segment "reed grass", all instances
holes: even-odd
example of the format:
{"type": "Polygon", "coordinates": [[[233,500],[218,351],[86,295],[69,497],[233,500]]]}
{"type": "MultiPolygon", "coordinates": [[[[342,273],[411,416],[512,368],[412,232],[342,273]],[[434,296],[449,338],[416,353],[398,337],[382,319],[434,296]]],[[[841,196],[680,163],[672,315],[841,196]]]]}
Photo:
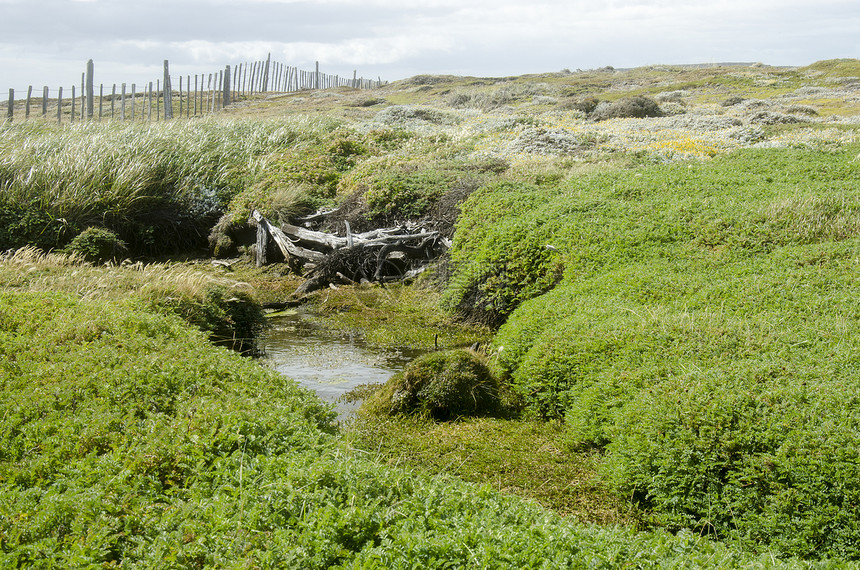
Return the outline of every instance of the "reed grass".
{"type": "Polygon", "coordinates": [[[289,119],[258,121],[234,121],[215,118],[197,121],[177,121],[145,125],[110,123],[82,123],[61,128],[36,122],[10,125],[0,129],[0,203],[6,211],[8,231],[0,233],[0,249],[16,248],[33,242],[46,247],[58,247],[89,225],[101,226],[113,230],[136,252],[157,253],[204,245],[208,231],[231,198],[264,169],[267,156],[301,144],[313,144],[340,124],[327,118],[294,117],[289,119]],[[42,214],[31,226],[59,223],[66,229],[56,239],[34,239],[44,235],[44,227],[28,227],[27,213],[42,214]]]}

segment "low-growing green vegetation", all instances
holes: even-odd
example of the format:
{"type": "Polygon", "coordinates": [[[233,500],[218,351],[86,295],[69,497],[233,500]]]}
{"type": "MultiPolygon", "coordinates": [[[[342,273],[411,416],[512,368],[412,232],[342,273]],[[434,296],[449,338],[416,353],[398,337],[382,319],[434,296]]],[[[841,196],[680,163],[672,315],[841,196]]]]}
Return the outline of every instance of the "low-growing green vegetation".
{"type": "Polygon", "coordinates": [[[860,562],[860,396],[858,392],[860,175],[856,60],[835,60],[800,68],[724,65],[605,69],[505,78],[415,77],[368,93],[346,89],[246,102],[207,119],[140,125],[82,123],[60,127],[37,119],[0,127],[0,566],[188,568],[233,566],[317,568],[496,567],[844,567],[860,562]],[[295,383],[217,344],[247,351],[265,324],[262,303],[286,303],[301,281],[286,264],[255,269],[252,209],[276,223],[293,222],[320,207],[328,208],[321,229],[359,232],[383,225],[420,224],[453,240],[447,255],[410,284],[331,286],[302,298],[318,321],[336,333],[361,334],[369,345],[426,353],[386,386],[353,393],[368,400],[353,422],[333,427],[334,412],[295,383]]]}
{"type": "Polygon", "coordinates": [[[405,369],[388,380],[385,385],[367,398],[363,406],[368,413],[398,415],[420,414],[439,420],[446,420],[472,416],[488,415],[501,411],[501,398],[499,386],[483,358],[472,351],[459,349],[448,351],[441,351],[423,355],[410,362],[405,369]]]}
{"type": "Polygon", "coordinates": [[[644,534],[573,524],[510,496],[448,478],[432,478],[376,464],[362,454],[345,449],[330,434],[331,411],[291,381],[223,349],[213,348],[177,318],[152,314],[131,303],[79,300],[61,293],[0,293],[0,385],[3,395],[0,418],[0,561],[4,567],[218,567],[242,565],[270,568],[385,568],[473,566],[542,567],[680,564],[687,565],[737,565],[755,559],[693,535],[644,534]]]}
{"type": "Polygon", "coordinates": [[[497,374],[511,382],[530,414],[565,419],[570,446],[605,449],[604,472],[615,487],[665,527],[693,529],[750,545],[766,544],[785,555],[857,558],[855,530],[859,458],[857,454],[860,414],[852,385],[857,372],[856,250],[859,236],[857,146],[834,152],[795,150],[739,152],[707,163],[647,167],[568,180],[549,189],[520,184],[507,186],[508,192],[475,193],[466,204],[458,231],[454,284],[464,278],[488,300],[484,309],[506,320],[493,341],[497,374]],[[477,223],[490,212],[502,219],[488,228],[477,223]],[[524,256],[518,248],[530,247],[535,256],[524,256]],[[547,275],[558,275],[557,283],[547,283],[547,275]]]}

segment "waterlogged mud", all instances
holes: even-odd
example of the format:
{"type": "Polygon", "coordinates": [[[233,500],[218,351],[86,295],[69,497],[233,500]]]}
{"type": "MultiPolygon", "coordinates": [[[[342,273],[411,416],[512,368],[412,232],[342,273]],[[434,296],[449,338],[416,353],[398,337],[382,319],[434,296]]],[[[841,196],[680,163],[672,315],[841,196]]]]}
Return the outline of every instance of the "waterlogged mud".
{"type": "Polygon", "coordinates": [[[344,403],[338,401],[341,396],[360,385],[384,382],[422,352],[413,350],[381,350],[368,346],[359,335],[338,334],[324,328],[314,322],[310,313],[302,310],[292,310],[270,317],[271,326],[261,338],[260,347],[264,354],[264,360],[274,369],[317,393],[321,399],[336,404],[341,420],[357,407],[358,403],[344,403]]]}

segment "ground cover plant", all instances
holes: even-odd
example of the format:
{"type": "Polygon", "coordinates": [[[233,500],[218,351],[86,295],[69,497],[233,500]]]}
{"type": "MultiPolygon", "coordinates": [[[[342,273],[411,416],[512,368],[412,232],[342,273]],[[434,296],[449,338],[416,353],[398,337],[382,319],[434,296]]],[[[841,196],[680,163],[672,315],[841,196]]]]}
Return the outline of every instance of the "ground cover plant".
{"type": "Polygon", "coordinates": [[[639,564],[737,564],[755,561],[748,556],[688,534],[676,537],[572,524],[515,498],[446,478],[431,478],[379,465],[341,446],[330,433],[331,411],[292,381],[225,350],[214,348],[175,317],[156,315],[130,303],[80,300],[63,293],[4,293],[0,294],[0,382],[3,394],[0,428],[0,559],[4,566],[186,568],[244,565],[273,568],[500,566],[504,567],[639,564]]]}
{"type": "MultiPolygon", "coordinates": [[[[857,362],[857,246],[860,241],[860,62],[842,59],[799,68],[735,65],[604,69],[504,78],[415,77],[368,93],[349,89],[247,100],[205,120],[166,122],[151,126],[83,123],[61,128],[37,120],[0,126],[0,252],[0,305],[0,438],[0,551],[4,565],[180,567],[477,567],[845,566],[860,560],[857,362]],[[411,221],[434,225],[454,240],[449,256],[411,285],[362,285],[317,291],[305,301],[332,330],[363,334],[371,344],[430,352],[476,346],[503,398],[491,415],[467,420],[460,414],[373,413],[370,405],[345,434],[333,434],[328,409],[287,380],[203,340],[245,339],[259,332],[262,302],[284,302],[300,281],[285,265],[253,270],[247,216],[255,207],[276,222],[292,221],[320,206],[330,207],[329,230],[411,221]],[[150,262],[162,253],[205,255],[206,246],[225,261],[150,262]],[[547,510],[500,493],[521,494],[547,510]]],[[[452,353],[430,355],[421,381],[452,353]]]]}
{"type": "Polygon", "coordinates": [[[852,379],[856,374],[856,281],[853,274],[858,238],[857,145],[835,152],[796,150],[738,152],[707,163],[648,167],[569,180],[550,189],[519,184],[502,193],[473,194],[464,207],[462,240],[453,256],[484,297],[487,310],[505,321],[494,340],[497,373],[511,381],[532,415],[566,420],[570,445],[606,449],[605,471],[614,485],[663,525],[731,537],[752,547],[765,543],[786,555],[856,557],[854,527],[858,473],[857,438],[859,415],[852,379]],[[474,222],[489,213],[511,219],[486,228],[474,222]],[[524,256],[515,247],[531,248],[535,257],[524,256]],[[557,274],[563,270],[556,283],[546,283],[546,276],[557,274]],[[540,243],[553,245],[547,254],[540,243]]]}

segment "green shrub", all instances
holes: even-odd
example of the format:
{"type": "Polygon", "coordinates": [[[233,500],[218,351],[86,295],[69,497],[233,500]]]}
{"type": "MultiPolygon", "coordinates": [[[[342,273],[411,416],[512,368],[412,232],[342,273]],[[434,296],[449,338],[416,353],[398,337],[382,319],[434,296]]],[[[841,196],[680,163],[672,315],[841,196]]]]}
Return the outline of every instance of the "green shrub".
{"type": "Polygon", "coordinates": [[[563,266],[552,243],[558,220],[546,218],[541,207],[551,201],[555,194],[552,189],[516,182],[495,182],[478,189],[463,205],[451,253],[454,273],[445,295],[444,304],[465,318],[496,327],[522,302],[548,291],[560,280],[563,266]],[[486,220],[495,220],[490,225],[486,220]]]}
{"type": "Polygon", "coordinates": [[[852,266],[860,233],[853,188],[855,147],[835,153],[808,151],[746,151],[698,165],[650,166],[631,173],[608,173],[561,182],[530,207],[522,187],[506,200],[474,193],[461,220],[464,230],[456,259],[466,260],[483,251],[479,244],[499,252],[531,239],[516,232],[530,219],[547,219],[545,240],[555,246],[566,267],[557,287],[521,302],[495,335],[493,364],[501,382],[511,382],[530,414],[565,418],[570,445],[604,447],[608,456],[605,470],[621,496],[630,497],[657,523],[771,548],[781,556],[858,558],[855,499],[860,483],[856,439],[860,408],[851,383],[856,374],[858,285],[852,266]],[[518,236],[518,243],[490,235],[507,224],[507,235],[518,236]],[[479,225],[482,215],[499,220],[491,229],[479,225]]]}
{"type": "Polygon", "coordinates": [[[75,237],[63,250],[67,253],[78,254],[87,261],[96,262],[115,260],[127,253],[127,245],[113,232],[103,228],[89,227],[75,237]]]}
{"type": "Polygon", "coordinates": [[[597,107],[600,101],[596,97],[590,96],[589,97],[569,99],[560,103],[559,107],[563,110],[575,110],[580,111],[586,115],[591,114],[597,107]]]}
{"type": "Polygon", "coordinates": [[[732,539],[751,548],[764,543],[780,555],[807,558],[833,557],[856,560],[860,555],[860,532],[855,524],[860,516],[860,395],[854,383],[835,378],[809,378],[801,383],[782,377],[751,382],[726,370],[723,374],[693,375],[662,383],[627,405],[614,429],[607,467],[618,490],[652,513],[655,521],[671,529],[689,528],[699,532],[732,539]]]}
{"type": "Polygon", "coordinates": [[[0,251],[20,248],[28,245],[32,245],[44,250],[51,250],[67,242],[79,230],[66,220],[56,218],[47,211],[41,200],[35,200],[22,204],[0,195],[0,251]]]}
{"type": "Polygon", "coordinates": [[[600,121],[615,118],[635,118],[658,117],[663,115],[657,102],[647,97],[641,96],[621,99],[611,103],[605,103],[602,105],[596,105],[590,115],[591,120],[600,121]]]}
{"type": "Polygon", "coordinates": [[[497,411],[499,403],[498,385],[483,360],[477,354],[467,350],[454,350],[428,354],[411,362],[404,371],[394,376],[365,403],[366,409],[372,413],[404,414],[423,413],[440,420],[453,419],[462,416],[479,415],[497,411]]]}
{"type": "MultiPolygon", "coordinates": [[[[359,197],[364,206],[364,216],[374,224],[385,225],[409,219],[415,220],[428,216],[446,195],[455,194],[459,196],[458,203],[446,204],[448,209],[457,209],[459,201],[465,198],[460,190],[477,186],[484,180],[490,178],[504,168],[498,161],[478,161],[474,162],[441,160],[435,161],[392,158],[365,161],[343,177],[338,189],[339,194],[359,197]]],[[[448,212],[436,212],[434,218],[448,217],[448,212]]]]}

